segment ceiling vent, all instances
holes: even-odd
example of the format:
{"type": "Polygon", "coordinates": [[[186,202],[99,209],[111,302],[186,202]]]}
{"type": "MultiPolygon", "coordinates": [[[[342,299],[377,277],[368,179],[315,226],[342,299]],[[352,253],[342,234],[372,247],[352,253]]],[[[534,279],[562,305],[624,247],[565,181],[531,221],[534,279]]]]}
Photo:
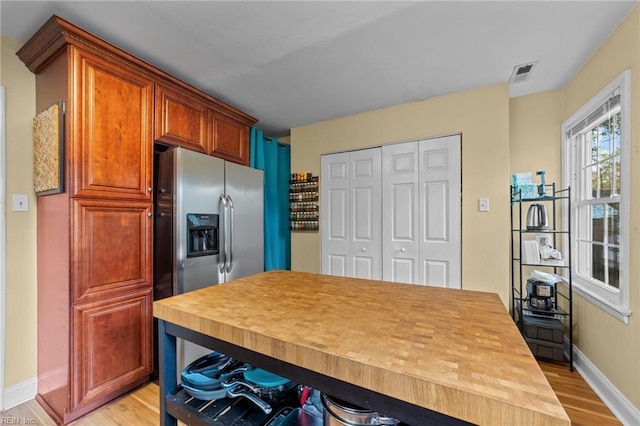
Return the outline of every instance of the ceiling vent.
{"type": "Polygon", "coordinates": [[[537,65],[538,61],[534,61],[529,63],[518,65],[514,67],[512,74],[509,80],[510,84],[515,84],[523,82],[530,78],[534,70],[537,65]]]}

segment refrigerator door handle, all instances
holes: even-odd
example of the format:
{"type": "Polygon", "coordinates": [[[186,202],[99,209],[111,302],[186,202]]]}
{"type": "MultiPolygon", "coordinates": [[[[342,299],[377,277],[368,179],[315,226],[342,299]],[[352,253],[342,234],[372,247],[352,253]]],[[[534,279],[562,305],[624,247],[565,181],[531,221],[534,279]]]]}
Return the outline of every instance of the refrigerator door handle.
{"type": "Polygon", "coordinates": [[[225,269],[226,263],[226,252],[225,248],[227,236],[225,230],[227,223],[227,218],[228,202],[226,196],[223,194],[220,195],[219,203],[222,204],[221,214],[222,218],[222,226],[219,227],[224,231],[220,233],[223,240],[221,241],[219,253],[220,253],[220,259],[219,272],[223,274],[225,269]]]}
{"type": "Polygon", "coordinates": [[[233,201],[231,197],[227,195],[227,198],[229,207],[230,215],[228,239],[229,239],[228,265],[226,271],[228,274],[232,270],[233,264],[233,237],[234,221],[235,211],[233,201]]]}

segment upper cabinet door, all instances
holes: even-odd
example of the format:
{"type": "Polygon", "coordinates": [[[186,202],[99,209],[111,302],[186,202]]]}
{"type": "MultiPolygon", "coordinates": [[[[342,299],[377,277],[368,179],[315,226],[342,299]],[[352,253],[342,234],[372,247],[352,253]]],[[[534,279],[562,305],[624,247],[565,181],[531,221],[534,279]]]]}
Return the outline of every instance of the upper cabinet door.
{"type": "Polygon", "coordinates": [[[180,146],[197,151],[207,152],[207,135],[206,124],[208,107],[200,99],[184,90],[179,91],[157,84],[155,94],[155,127],[154,140],[168,144],[180,146]]]}
{"type": "Polygon", "coordinates": [[[71,146],[72,186],[70,192],[72,196],[93,197],[109,197],[142,200],[151,200],[152,158],[152,138],[153,82],[141,73],[127,68],[123,62],[108,61],[83,51],[73,48],[73,100],[69,110],[72,122],[71,146]]]}
{"type": "Polygon", "coordinates": [[[210,111],[210,121],[212,128],[212,141],[210,151],[212,155],[237,163],[245,165],[249,165],[249,127],[237,121],[231,119],[223,115],[210,111]]]}

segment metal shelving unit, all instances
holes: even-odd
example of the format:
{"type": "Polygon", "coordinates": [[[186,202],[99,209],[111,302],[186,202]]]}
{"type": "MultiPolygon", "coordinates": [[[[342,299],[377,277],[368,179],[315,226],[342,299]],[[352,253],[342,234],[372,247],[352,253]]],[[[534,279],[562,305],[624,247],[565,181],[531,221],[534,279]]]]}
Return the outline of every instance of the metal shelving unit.
{"type": "Polygon", "coordinates": [[[567,215],[567,221],[561,228],[557,217],[560,211],[559,203],[565,203],[564,207],[570,212],[571,204],[571,187],[560,189],[554,183],[544,185],[544,196],[532,198],[521,198],[521,191],[513,186],[510,186],[511,212],[511,312],[514,320],[523,334],[527,338],[523,319],[528,316],[537,318],[562,321],[563,327],[563,335],[569,343],[564,355],[568,360],[570,370],[573,371],[573,302],[572,272],[571,237],[571,226],[570,215],[567,215]],[[552,309],[540,309],[530,304],[530,295],[526,292],[524,272],[526,268],[546,270],[563,277],[563,281],[556,284],[554,293],[552,309]],[[535,234],[550,234],[555,248],[559,240],[563,239],[563,260],[544,260],[534,263],[523,260],[523,241],[535,238],[535,234]],[[544,203],[550,208],[549,219],[549,229],[541,229],[529,230],[523,223],[523,209],[533,203],[544,203]]]}

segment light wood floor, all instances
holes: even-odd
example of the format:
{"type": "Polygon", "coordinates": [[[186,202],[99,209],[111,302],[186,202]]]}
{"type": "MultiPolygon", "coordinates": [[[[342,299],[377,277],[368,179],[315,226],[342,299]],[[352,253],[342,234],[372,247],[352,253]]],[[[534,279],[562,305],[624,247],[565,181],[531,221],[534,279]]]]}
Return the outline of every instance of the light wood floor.
{"type": "MultiPolygon", "coordinates": [[[[575,426],[588,426],[592,425],[605,426],[621,424],[587,384],[578,372],[570,372],[566,364],[559,364],[540,362],[541,367],[567,413],[575,426]]],[[[159,409],[158,405],[159,393],[158,385],[148,384],[94,411],[70,424],[74,426],[118,426],[123,425],[150,426],[159,424],[159,409]]],[[[40,407],[38,403],[33,400],[1,413],[0,424],[28,424],[40,426],[51,426],[56,425],[40,407]]]]}
{"type": "Polygon", "coordinates": [[[601,426],[618,425],[622,424],[612,413],[609,409],[600,399],[590,386],[584,380],[577,371],[570,372],[566,364],[558,364],[538,361],[548,380],[566,411],[572,422],[572,425],[579,426],[597,425],[601,426]]]}

